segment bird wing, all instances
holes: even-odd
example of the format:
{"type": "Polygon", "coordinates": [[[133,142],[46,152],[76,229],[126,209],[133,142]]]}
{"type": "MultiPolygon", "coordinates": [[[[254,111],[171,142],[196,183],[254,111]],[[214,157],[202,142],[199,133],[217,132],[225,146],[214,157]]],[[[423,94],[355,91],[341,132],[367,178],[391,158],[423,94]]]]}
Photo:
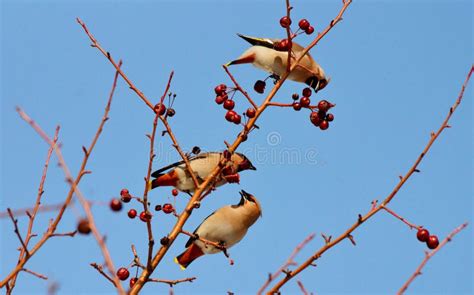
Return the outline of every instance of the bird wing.
{"type": "MultiPolygon", "coordinates": [[[[184,160],[180,160],[182,161],[179,161],[161,168],[155,171],[150,175],[155,178],[159,177],[162,173],[170,169],[181,165],[185,163],[184,160]]],[[[211,152],[207,153],[205,153],[199,154],[188,158],[190,159],[187,160],[192,161],[198,159],[207,157],[211,152]]]]}
{"type": "MultiPolygon", "coordinates": [[[[197,234],[196,233],[201,226],[208,218],[216,213],[216,211],[213,212],[204,219],[198,227],[194,230],[193,234],[197,234]]],[[[187,248],[197,239],[193,237],[192,237],[191,236],[185,245],[186,249],[187,248]]]]}

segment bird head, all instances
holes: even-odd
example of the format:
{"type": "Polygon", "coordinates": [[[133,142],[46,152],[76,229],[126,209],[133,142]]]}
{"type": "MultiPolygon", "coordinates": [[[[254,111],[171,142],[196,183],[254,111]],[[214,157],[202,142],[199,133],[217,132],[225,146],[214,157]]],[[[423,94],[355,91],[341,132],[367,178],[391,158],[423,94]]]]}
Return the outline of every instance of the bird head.
{"type": "Polygon", "coordinates": [[[254,212],[257,213],[257,216],[261,216],[262,212],[260,204],[258,200],[251,194],[243,190],[239,192],[241,196],[241,199],[238,205],[239,206],[247,207],[253,209],[252,211],[256,211],[254,212]]]}
{"type": "Polygon", "coordinates": [[[231,158],[231,159],[235,166],[236,164],[237,172],[245,171],[246,170],[257,170],[246,156],[240,153],[234,153],[231,158]]]}

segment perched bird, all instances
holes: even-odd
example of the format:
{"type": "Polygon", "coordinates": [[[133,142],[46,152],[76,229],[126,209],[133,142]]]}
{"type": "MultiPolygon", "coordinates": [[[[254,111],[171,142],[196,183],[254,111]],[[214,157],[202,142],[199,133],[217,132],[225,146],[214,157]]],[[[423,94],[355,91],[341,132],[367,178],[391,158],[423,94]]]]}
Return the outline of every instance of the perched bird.
{"type": "MultiPolygon", "coordinates": [[[[225,247],[226,249],[231,247],[241,241],[249,229],[261,215],[261,208],[257,199],[252,195],[243,190],[240,192],[241,198],[239,203],[235,205],[228,205],[217,210],[206,218],[193,233],[199,238],[218,243],[225,247]]],[[[202,241],[196,238],[191,237],[185,245],[187,249],[181,254],[175,258],[175,261],[183,270],[196,259],[205,254],[215,254],[223,250],[211,245],[207,245],[202,241]]]]}
{"type": "MultiPolygon", "coordinates": [[[[152,173],[151,176],[155,178],[149,184],[151,190],[160,186],[172,186],[181,191],[189,193],[195,191],[195,186],[193,180],[186,167],[184,161],[180,161],[162,168],[152,173]]],[[[198,181],[202,183],[218,164],[223,157],[223,152],[210,152],[200,154],[193,157],[189,158],[190,165],[195,174],[198,181]]],[[[256,169],[245,155],[238,153],[233,153],[227,165],[223,170],[223,173],[218,177],[215,183],[215,187],[220,186],[228,182],[227,175],[234,174],[246,170],[256,170],[256,169]]]]}
{"type": "MultiPolygon", "coordinates": [[[[287,68],[288,55],[287,50],[283,50],[279,49],[279,45],[282,40],[278,39],[258,38],[238,34],[238,36],[249,42],[253,46],[248,49],[237,59],[226,65],[231,65],[249,63],[253,64],[254,66],[279,77],[280,77],[286,72],[287,68]]],[[[330,82],[320,65],[307,53],[289,75],[288,79],[298,82],[305,83],[315,90],[315,92],[324,88],[330,82]]],[[[301,55],[304,48],[298,44],[292,41],[292,53],[293,51],[292,61],[296,61],[301,55]]]]}

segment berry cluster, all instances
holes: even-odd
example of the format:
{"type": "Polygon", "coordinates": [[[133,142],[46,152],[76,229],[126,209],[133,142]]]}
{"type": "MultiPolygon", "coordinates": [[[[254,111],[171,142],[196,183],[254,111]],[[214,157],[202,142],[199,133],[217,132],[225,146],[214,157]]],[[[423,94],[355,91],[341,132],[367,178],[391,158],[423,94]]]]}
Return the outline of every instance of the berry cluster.
{"type": "Polygon", "coordinates": [[[329,122],[333,121],[334,119],[334,115],[326,112],[334,105],[329,102],[325,100],[321,100],[318,104],[317,108],[319,108],[317,112],[313,111],[310,115],[310,120],[314,125],[318,127],[322,130],[325,130],[329,128],[329,122]]]}
{"type": "Polygon", "coordinates": [[[166,214],[170,214],[174,212],[175,212],[174,206],[173,205],[169,203],[166,203],[162,205],[156,205],[155,207],[155,211],[162,211],[166,214]]]}
{"type": "MultiPolygon", "coordinates": [[[[223,108],[227,110],[225,115],[225,119],[229,122],[231,122],[237,125],[242,123],[242,116],[235,111],[234,110],[236,105],[233,99],[233,95],[230,99],[228,94],[234,94],[236,89],[231,89],[228,93],[226,84],[221,84],[216,86],[214,90],[216,95],[215,102],[220,105],[223,105],[223,108]]],[[[256,114],[256,109],[250,108],[243,114],[249,118],[253,118],[256,114]]],[[[264,84],[266,82],[260,81],[264,84]]],[[[263,84],[263,88],[266,87],[263,84]]],[[[175,196],[174,191],[173,194],[175,196]]],[[[177,196],[177,189],[176,194],[177,196]]]]}
{"type": "Polygon", "coordinates": [[[428,248],[431,249],[435,249],[438,247],[439,243],[438,237],[435,235],[430,235],[429,231],[426,229],[420,227],[418,230],[417,235],[417,239],[421,242],[425,242],[428,248]]]}
{"type": "MultiPolygon", "coordinates": [[[[314,27],[312,26],[311,25],[309,21],[305,19],[301,19],[298,24],[299,28],[300,31],[300,29],[303,31],[308,35],[311,35],[314,31],[314,27]]],[[[286,16],[285,16],[280,19],[280,23],[281,27],[286,28],[284,29],[289,28],[292,22],[290,18],[286,16]]],[[[297,33],[296,31],[295,35],[297,33]]]]}
{"type": "Polygon", "coordinates": [[[321,129],[321,130],[325,130],[329,128],[329,122],[334,121],[334,115],[326,112],[335,105],[325,100],[319,101],[318,105],[314,107],[310,105],[311,103],[310,98],[312,94],[312,90],[307,87],[303,89],[301,98],[296,92],[292,96],[293,102],[292,106],[295,111],[299,111],[303,108],[308,108],[312,110],[310,116],[310,120],[313,124],[321,129]],[[317,111],[314,110],[317,108],[317,111]]]}
{"type": "MultiPolygon", "coordinates": [[[[292,45],[291,39],[292,39],[297,36],[300,30],[304,32],[308,35],[311,35],[314,31],[314,27],[312,26],[311,25],[309,21],[305,19],[301,19],[298,24],[299,28],[291,37],[290,40],[286,39],[283,39],[279,42],[274,45],[274,49],[278,51],[287,51],[291,49],[292,45]]],[[[291,27],[290,26],[292,22],[290,18],[286,16],[285,16],[280,19],[280,26],[286,29],[291,27]]]]}

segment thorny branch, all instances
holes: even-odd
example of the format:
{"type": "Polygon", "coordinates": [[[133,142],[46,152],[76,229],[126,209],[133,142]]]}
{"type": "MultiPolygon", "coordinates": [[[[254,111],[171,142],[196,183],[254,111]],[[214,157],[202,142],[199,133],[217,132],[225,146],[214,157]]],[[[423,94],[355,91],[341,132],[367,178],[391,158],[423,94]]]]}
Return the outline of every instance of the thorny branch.
{"type": "Polygon", "coordinates": [[[296,269],[286,276],[275,285],[273,287],[267,294],[273,294],[278,292],[283,285],[309,266],[316,260],[320,258],[322,254],[350,236],[354,230],[358,228],[359,226],[381,210],[391,201],[410,177],[414,173],[418,171],[418,166],[433,144],[442,132],[449,127],[448,123],[452,115],[462,101],[464,91],[468,84],[471,76],[474,70],[474,66],[471,65],[471,67],[463,84],[460,92],[454,104],[449,110],[447,116],[436,133],[431,133],[430,139],[422,152],[418,157],[413,165],[403,177],[401,177],[398,183],[391,193],[385,198],[381,204],[373,208],[364,216],[360,215],[357,221],[342,234],[331,242],[326,244],[317,251],[296,269]]]}
{"type": "Polygon", "coordinates": [[[432,257],[444,246],[449,242],[453,239],[452,238],[466,227],[467,227],[468,223],[467,222],[454,229],[438,246],[438,247],[430,252],[426,252],[424,259],[411,276],[400,289],[397,293],[398,294],[402,294],[406,291],[410,284],[414,281],[416,277],[422,274],[421,271],[426,264],[429,260],[432,257]]]}

